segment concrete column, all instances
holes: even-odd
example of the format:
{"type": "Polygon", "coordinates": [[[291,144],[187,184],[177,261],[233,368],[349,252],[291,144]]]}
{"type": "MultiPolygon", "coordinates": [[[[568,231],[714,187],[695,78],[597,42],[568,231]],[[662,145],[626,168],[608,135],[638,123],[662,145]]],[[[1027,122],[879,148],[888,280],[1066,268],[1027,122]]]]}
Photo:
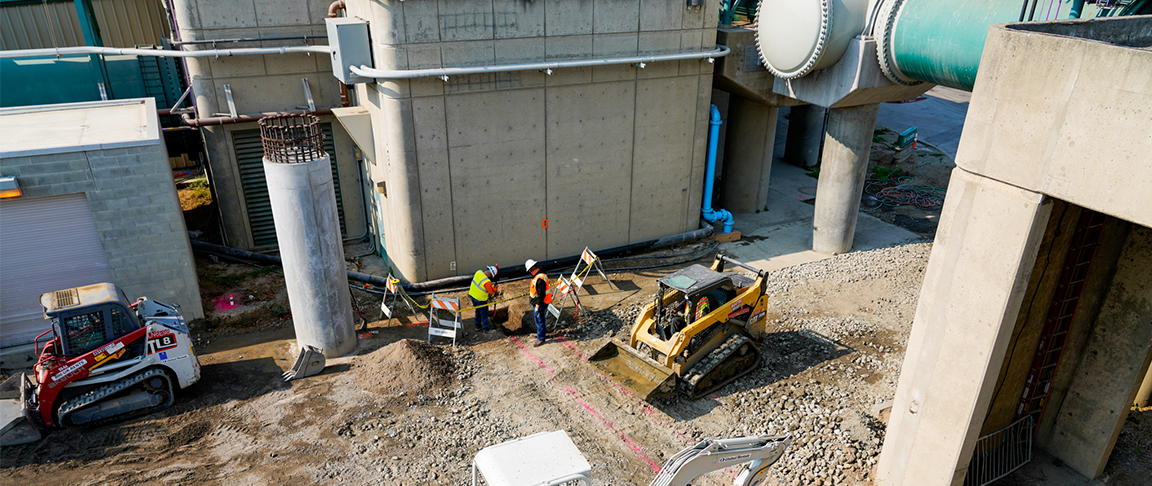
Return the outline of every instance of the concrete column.
{"type": "Polygon", "coordinates": [[[821,141],[824,135],[824,128],[825,108],[817,105],[791,106],[788,121],[788,127],[784,158],[784,162],[801,167],[808,167],[815,166],[819,161],[821,141]]]}
{"type": "Polygon", "coordinates": [[[866,174],[871,144],[878,108],[877,103],[855,107],[830,109],[817,189],[813,227],[813,250],[820,253],[837,254],[850,252],[866,174]]]}
{"type": "Polygon", "coordinates": [[[1045,410],[1045,414],[1057,413],[1049,442],[1040,446],[1088,478],[1095,478],[1102,473],[1152,358],[1152,282],[1147,278],[1152,272],[1152,229],[1134,225],[1129,234],[1112,279],[1070,386],[1058,412],[1045,410]]]}
{"type": "Polygon", "coordinates": [[[771,168],[778,108],[741,97],[732,95],[729,105],[721,186],[719,207],[734,213],[749,213],[765,208],[771,168]]]}
{"type": "Polygon", "coordinates": [[[297,341],[300,346],[315,346],[329,359],[351,352],[357,344],[334,189],[330,157],[326,156],[304,163],[277,163],[265,158],[263,164],[276,231],[297,341]]]}
{"type": "Polygon", "coordinates": [[[952,175],[914,319],[885,440],[877,467],[876,485],[937,486],[962,484],[971,455],[989,406],[1045,230],[1053,206],[1042,195],[956,169],[952,175]]]}

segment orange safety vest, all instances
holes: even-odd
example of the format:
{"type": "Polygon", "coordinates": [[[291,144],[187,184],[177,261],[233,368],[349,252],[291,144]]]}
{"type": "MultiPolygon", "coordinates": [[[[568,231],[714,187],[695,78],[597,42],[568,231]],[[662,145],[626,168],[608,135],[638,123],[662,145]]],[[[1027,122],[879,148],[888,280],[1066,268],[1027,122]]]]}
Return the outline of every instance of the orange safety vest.
{"type": "Polygon", "coordinates": [[[543,298],[544,304],[550,304],[552,301],[552,296],[546,274],[542,272],[538,272],[533,278],[530,284],[529,292],[532,299],[537,297],[536,285],[537,281],[542,279],[545,284],[545,294],[543,298]]]}

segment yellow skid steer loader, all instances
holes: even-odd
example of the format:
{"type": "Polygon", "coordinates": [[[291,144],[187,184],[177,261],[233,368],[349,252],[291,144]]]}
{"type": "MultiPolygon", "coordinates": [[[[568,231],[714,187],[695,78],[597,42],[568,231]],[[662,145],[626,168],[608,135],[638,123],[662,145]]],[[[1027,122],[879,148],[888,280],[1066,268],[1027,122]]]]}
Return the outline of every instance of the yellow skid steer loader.
{"type": "Polygon", "coordinates": [[[638,315],[626,341],[611,340],[589,357],[590,362],[645,400],[675,394],[677,381],[692,399],[701,398],[758,367],[760,353],[753,340],[762,340],[765,334],[766,298],[764,294],[766,272],[718,254],[710,268],[695,264],[658,280],[658,290],[654,300],[638,315]],[[727,263],[755,272],[755,279],[740,273],[723,271],[727,263]]]}

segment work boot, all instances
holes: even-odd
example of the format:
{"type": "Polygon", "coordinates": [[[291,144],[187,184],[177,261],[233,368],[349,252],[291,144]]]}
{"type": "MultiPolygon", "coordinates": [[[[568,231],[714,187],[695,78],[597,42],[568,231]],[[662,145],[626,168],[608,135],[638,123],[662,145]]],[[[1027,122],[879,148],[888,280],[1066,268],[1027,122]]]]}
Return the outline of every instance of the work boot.
{"type": "Polygon", "coordinates": [[[533,347],[538,347],[544,344],[544,341],[538,340],[533,344],[533,347]]]}

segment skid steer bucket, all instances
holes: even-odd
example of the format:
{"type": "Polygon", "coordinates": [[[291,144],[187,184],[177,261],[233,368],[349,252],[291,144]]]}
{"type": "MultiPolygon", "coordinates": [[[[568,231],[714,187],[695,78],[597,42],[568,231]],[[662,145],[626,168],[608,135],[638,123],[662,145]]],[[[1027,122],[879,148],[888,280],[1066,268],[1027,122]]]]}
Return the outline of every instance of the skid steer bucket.
{"type": "Polygon", "coordinates": [[[672,370],[643,355],[622,342],[611,340],[590,356],[588,361],[631,392],[645,400],[674,394],[677,377],[672,370]]]}
{"type": "Polygon", "coordinates": [[[295,363],[291,369],[283,374],[284,381],[289,381],[319,374],[324,368],[326,364],[324,355],[316,348],[312,346],[303,346],[299,354],[295,363]]]}
{"type": "Polygon", "coordinates": [[[33,393],[31,389],[33,386],[24,373],[18,373],[2,384],[0,388],[0,446],[9,446],[30,443],[40,440],[41,432],[28,419],[24,409],[29,396],[33,393]],[[10,386],[19,390],[19,398],[14,398],[16,390],[9,389],[10,386]]]}

